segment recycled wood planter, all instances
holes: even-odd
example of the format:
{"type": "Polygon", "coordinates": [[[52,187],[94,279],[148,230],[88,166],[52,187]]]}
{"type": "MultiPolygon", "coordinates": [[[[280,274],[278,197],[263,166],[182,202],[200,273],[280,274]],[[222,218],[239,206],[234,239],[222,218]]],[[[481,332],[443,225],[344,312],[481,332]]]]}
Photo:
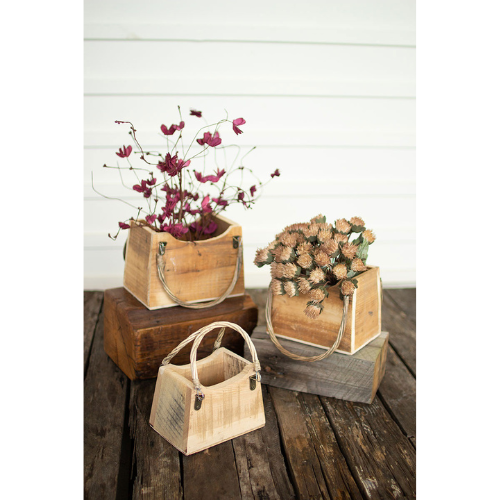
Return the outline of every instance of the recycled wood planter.
{"type": "MultiPolygon", "coordinates": [[[[341,399],[353,402],[372,403],[385,372],[387,355],[389,333],[383,332],[364,347],[351,356],[336,352],[326,359],[312,363],[303,363],[293,360],[277,351],[265,331],[265,327],[257,327],[252,335],[252,340],[257,351],[262,368],[262,383],[268,385],[285,389],[341,399]]],[[[320,354],[322,350],[302,343],[298,344],[290,340],[283,340],[282,343],[285,348],[305,357],[312,357],[320,354]]],[[[250,352],[245,347],[245,357],[249,360],[250,352]]]]}
{"type": "MultiPolygon", "coordinates": [[[[304,295],[293,297],[286,295],[272,297],[271,320],[271,325],[276,336],[326,349],[330,349],[336,340],[340,329],[343,315],[343,303],[337,286],[329,288],[329,297],[323,302],[324,308],[318,319],[309,319],[303,312],[307,305],[308,297],[304,295]]],[[[376,337],[381,333],[381,292],[380,271],[378,267],[372,267],[355,277],[358,281],[358,287],[351,298],[349,303],[343,336],[336,350],[342,353],[352,355],[376,337]]]]}
{"type": "Polygon", "coordinates": [[[155,231],[152,227],[132,222],[126,246],[124,280],[124,287],[150,310],[178,305],[185,305],[216,300],[222,298],[244,295],[244,282],[242,244],[242,227],[220,215],[213,218],[219,226],[212,238],[193,242],[179,240],[168,233],[155,231]]]}
{"type": "MultiPolygon", "coordinates": [[[[104,291],[104,350],[130,380],[153,378],[157,376],[158,367],[165,356],[183,340],[193,332],[209,323],[216,321],[228,321],[238,324],[247,331],[252,331],[257,324],[258,310],[249,295],[231,298],[214,307],[197,311],[181,308],[169,308],[150,311],[122,287],[104,291]]],[[[231,330],[224,336],[224,345],[238,354],[243,354],[244,340],[240,334],[231,330]]],[[[210,354],[216,337],[215,330],[204,338],[198,350],[198,358],[202,359],[210,354]]],[[[189,349],[187,347],[180,351],[174,360],[176,364],[184,364],[189,362],[189,349]]]]}
{"type": "Polygon", "coordinates": [[[198,452],[266,425],[260,380],[260,366],[255,349],[248,334],[239,326],[228,322],[215,322],[197,331],[187,338],[164,359],[158,373],[150,419],[150,426],[181,452],[188,455],[198,452]],[[232,328],[243,336],[249,348],[251,362],[224,348],[218,348],[225,328],[232,328]],[[200,362],[196,361],[197,349],[205,334],[221,327],[215,346],[215,352],[200,362]],[[190,342],[194,340],[190,355],[191,365],[171,366],[170,361],[180,349],[190,342]]]}

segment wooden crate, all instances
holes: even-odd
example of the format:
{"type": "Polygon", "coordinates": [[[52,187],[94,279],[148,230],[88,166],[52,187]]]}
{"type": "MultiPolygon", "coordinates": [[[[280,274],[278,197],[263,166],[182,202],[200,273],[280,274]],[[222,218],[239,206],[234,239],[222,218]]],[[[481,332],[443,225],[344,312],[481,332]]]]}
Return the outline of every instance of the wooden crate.
{"type": "MultiPolygon", "coordinates": [[[[132,222],[126,246],[124,278],[124,287],[150,310],[177,305],[166,293],[157,273],[156,258],[160,243],[165,243],[165,279],[172,293],[181,300],[189,303],[207,301],[220,297],[230,286],[235,272],[238,250],[233,244],[233,237],[243,238],[241,226],[220,215],[213,218],[219,226],[211,239],[192,242],[178,240],[169,233],[155,231],[152,227],[132,222]]],[[[238,280],[229,297],[245,295],[243,262],[238,280]]]]}
{"type": "MultiPolygon", "coordinates": [[[[258,310],[249,295],[227,299],[222,303],[212,308],[197,310],[181,308],[170,308],[150,311],[122,287],[104,291],[104,349],[109,356],[131,380],[152,378],[156,377],[163,358],[186,337],[203,326],[214,321],[224,320],[239,324],[247,331],[251,331],[257,323],[258,310]]],[[[243,354],[243,338],[233,331],[228,331],[224,337],[224,345],[239,354],[243,354]]],[[[206,337],[198,350],[200,359],[209,356],[217,332],[213,332],[206,337]]],[[[175,362],[181,364],[189,362],[189,351],[187,347],[175,357],[175,362]]]]}
{"type": "MultiPolygon", "coordinates": [[[[260,368],[255,350],[253,360],[249,361],[224,348],[220,348],[206,358],[194,364],[197,372],[193,371],[193,363],[178,367],[167,363],[159,369],[151,411],[150,424],[159,434],[185,455],[190,455],[264,426],[265,422],[261,383],[255,379],[257,372],[260,368]],[[197,393],[195,379],[198,378],[200,385],[197,393]]],[[[192,352],[196,360],[196,342],[203,333],[195,332],[192,336],[194,341],[192,352]]],[[[221,325],[232,324],[217,322],[206,327],[219,330],[221,325]]],[[[252,342],[244,331],[247,342],[252,342]]]]}
{"type": "MultiPolygon", "coordinates": [[[[271,386],[283,388],[290,390],[337,398],[354,402],[371,403],[374,398],[385,372],[389,334],[385,331],[352,356],[335,352],[329,358],[312,363],[293,360],[279,352],[270,339],[264,327],[257,327],[252,335],[252,340],[258,354],[262,369],[261,374],[263,383],[271,386]]],[[[308,357],[321,354],[322,350],[318,348],[288,340],[282,340],[283,346],[294,353],[308,357]]],[[[245,357],[249,359],[249,351],[245,348],[245,357]]]]}
{"type": "MultiPolygon", "coordinates": [[[[323,311],[317,319],[310,319],[303,313],[309,299],[306,295],[291,297],[287,295],[273,297],[272,312],[272,323],[276,336],[301,342],[317,347],[330,348],[337,337],[342,317],[343,303],[337,286],[329,288],[329,296],[323,303],[324,307],[323,311]]],[[[350,301],[347,321],[343,337],[337,351],[347,354],[354,354],[381,333],[381,292],[380,271],[378,267],[372,267],[357,276],[358,286],[350,301]]]]}

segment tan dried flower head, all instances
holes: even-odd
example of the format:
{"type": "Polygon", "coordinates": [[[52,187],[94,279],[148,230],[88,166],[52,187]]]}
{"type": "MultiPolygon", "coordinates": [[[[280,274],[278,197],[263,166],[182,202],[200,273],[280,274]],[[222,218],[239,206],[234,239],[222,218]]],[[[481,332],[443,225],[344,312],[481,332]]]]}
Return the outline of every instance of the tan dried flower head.
{"type": "Polygon", "coordinates": [[[356,256],[356,253],[358,249],[358,246],[348,242],[349,243],[345,243],[341,248],[341,251],[343,255],[347,258],[351,260],[356,256]]]}
{"type": "Polygon", "coordinates": [[[306,254],[311,252],[313,247],[311,243],[307,242],[302,242],[304,243],[299,244],[296,251],[298,255],[306,254]]]}
{"type": "Polygon", "coordinates": [[[340,219],[335,220],[335,226],[336,230],[346,234],[350,232],[351,230],[351,224],[344,218],[340,219]]]}
{"type": "Polygon", "coordinates": [[[279,241],[284,245],[290,247],[294,247],[296,244],[297,239],[298,235],[297,233],[284,232],[280,237],[279,241]]]}
{"type": "Polygon", "coordinates": [[[365,230],[362,234],[363,238],[369,243],[373,243],[374,242],[376,238],[372,230],[365,230]]]}
{"type": "Polygon", "coordinates": [[[312,289],[309,293],[309,297],[310,297],[312,301],[318,303],[324,300],[326,296],[323,290],[319,288],[315,288],[317,289],[312,289]]]}
{"type": "Polygon", "coordinates": [[[322,310],[322,309],[319,305],[313,304],[309,304],[304,311],[305,315],[311,319],[316,319],[320,314],[322,310]]]}
{"type": "Polygon", "coordinates": [[[332,231],[333,229],[333,227],[331,223],[319,223],[319,229],[322,230],[327,230],[332,231]]]}
{"type": "Polygon", "coordinates": [[[353,217],[350,219],[350,223],[354,226],[364,226],[365,224],[364,220],[359,217],[353,217]]]}
{"type": "Polygon", "coordinates": [[[298,286],[295,282],[291,281],[286,281],[284,284],[284,288],[286,293],[291,297],[297,296],[299,292],[298,287],[298,286]]]}
{"type": "Polygon", "coordinates": [[[318,284],[326,279],[326,275],[325,274],[321,268],[315,268],[310,274],[309,278],[308,278],[310,282],[314,284],[318,284]]]}
{"type": "Polygon", "coordinates": [[[334,241],[338,243],[340,242],[344,242],[344,243],[348,241],[348,236],[340,233],[334,233],[334,241]]]}
{"type": "Polygon", "coordinates": [[[268,248],[264,248],[262,249],[258,249],[256,253],[256,255],[254,261],[255,264],[260,263],[267,261],[269,256],[269,252],[268,248]]]}
{"type": "Polygon", "coordinates": [[[355,289],[355,285],[350,281],[343,281],[341,285],[341,290],[342,294],[346,296],[350,296],[354,294],[355,289]]]}
{"type": "Polygon", "coordinates": [[[303,233],[306,238],[310,238],[317,235],[318,234],[319,226],[318,224],[310,224],[310,225],[302,230],[303,233]]]}
{"type": "Polygon", "coordinates": [[[272,262],[270,266],[270,273],[272,278],[279,278],[283,277],[284,266],[285,265],[274,262],[272,262]]]}
{"type": "Polygon", "coordinates": [[[323,243],[328,240],[332,238],[332,233],[330,230],[324,229],[320,229],[318,233],[318,241],[321,243],[323,243]]]}
{"type": "Polygon", "coordinates": [[[280,262],[284,262],[289,261],[292,255],[293,248],[286,246],[282,246],[278,256],[277,254],[276,257],[276,261],[280,262]]]}
{"type": "Polygon", "coordinates": [[[319,267],[323,267],[329,265],[330,263],[330,258],[326,252],[319,250],[315,255],[314,259],[316,263],[319,267]]]}
{"type": "Polygon", "coordinates": [[[318,215],[312,218],[311,218],[310,222],[313,223],[315,220],[320,219],[324,217],[322,214],[318,214],[318,215]]]}
{"type": "Polygon", "coordinates": [[[338,243],[332,239],[326,241],[319,247],[321,251],[325,252],[326,253],[330,256],[335,253],[338,249],[338,243]]]}
{"type": "Polygon", "coordinates": [[[307,241],[305,239],[304,236],[300,233],[294,233],[297,235],[296,244],[297,245],[299,245],[307,241]]]}
{"type": "Polygon", "coordinates": [[[355,271],[356,272],[361,272],[366,270],[367,269],[362,260],[363,259],[357,258],[356,258],[352,261],[351,266],[351,270],[355,271]]]}
{"type": "Polygon", "coordinates": [[[273,253],[272,251],[277,247],[279,243],[278,240],[274,239],[267,247],[271,253],[273,253]]]}
{"type": "Polygon", "coordinates": [[[298,285],[300,293],[305,294],[311,289],[311,285],[307,279],[302,277],[299,277],[298,280],[298,285]]]}
{"type": "Polygon", "coordinates": [[[313,263],[313,259],[310,254],[306,253],[302,253],[297,260],[297,264],[302,268],[305,269],[309,269],[312,267],[313,263]]]}
{"type": "Polygon", "coordinates": [[[298,269],[296,265],[292,263],[286,263],[288,264],[284,264],[283,273],[283,277],[286,278],[290,279],[295,277],[298,273],[298,269]]]}
{"type": "Polygon", "coordinates": [[[284,295],[285,293],[284,289],[283,284],[282,282],[276,279],[271,280],[271,290],[274,296],[275,295],[284,295]]]}
{"type": "Polygon", "coordinates": [[[337,280],[341,280],[347,277],[347,266],[343,263],[338,263],[333,269],[333,273],[335,277],[337,280]]]}

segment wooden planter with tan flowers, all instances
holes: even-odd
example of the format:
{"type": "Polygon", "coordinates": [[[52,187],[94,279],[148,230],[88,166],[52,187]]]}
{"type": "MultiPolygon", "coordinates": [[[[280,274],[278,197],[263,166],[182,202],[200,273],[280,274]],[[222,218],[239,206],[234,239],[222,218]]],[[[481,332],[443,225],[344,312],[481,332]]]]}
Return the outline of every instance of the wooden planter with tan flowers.
{"type": "Polygon", "coordinates": [[[268,331],[271,335],[271,339],[280,349],[279,342],[276,337],[280,337],[331,350],[337,342],[339,334],[343,328],[343,334],[340,341],[334,350],[351,355],[355,353],[375,338],[381,333],[381,291],[380,271],[378,267],[370,267],[357,276],[358,286],[350,300],[341,298],[338,285],[329,288],[329,296],[323,302],[324,308],[322,313],[317,319],[310,319],[304,313],[309,298],[304,295],[292,297],[286,295],[274,296],[269,291],[266,315],[268,331]]]}
{"type": "Polygon", "coordinates": [[[138,224],[132,221],[125,254],[124,287],[143,304],[149,309],[156,309],[178,305],[196,309],[214,306],[220,303],[226,298],[244,295],[242,231],[241,226],[219,215],[212,218],[219,225],[212,238],[193,242],[179,240],[169,233],[156,231],[146,223],[138,224]]]}

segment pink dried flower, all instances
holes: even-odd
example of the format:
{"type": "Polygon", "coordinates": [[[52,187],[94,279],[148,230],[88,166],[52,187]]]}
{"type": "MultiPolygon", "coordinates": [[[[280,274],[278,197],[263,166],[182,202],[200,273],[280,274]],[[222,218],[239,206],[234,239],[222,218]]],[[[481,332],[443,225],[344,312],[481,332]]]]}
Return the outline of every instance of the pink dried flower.
{"type": "Polygon", "coordinates": [[[228,205],[228,201],[223,199],[222,197],[217,197],[219,198],[212,198],[212,201],[216,203],[216,205],[224,207],[228,205]]]}
{"type": "Polygon", "coordinates": [[[213,147],[215,147],[221,144],[221,139],[219,133],[220,132],[215,132],[212,138],[207,141],[208,146],[213,147]]]}
{"type": "Polygon", "coordinates": [[[202,116],[202,112],[201,111],[193,110],[195,109],[190,109],[190,116],[195,116],[199,118],[203,117],[202,116]]]}
{"type": "Polygon", "coordinates": [[[145,219],[150,225],[154,225],[155,222],[157,218],[157,215],[155,214],[151,215],[149,215],[145,217],[145,219]]]}
{"type": "Polygon", "coordinates": [[[133,190],[138,191],[136,192],[143,193],[144,198],[148,198],[150,197],[152,193],[152,189],[148,187],[147,182],[146,180],[142,180],[140,185],[138,184],[133,186],[133,190]]]}
{"type": "Polygon", "coordinates": [[[280,176],[280,172],[279,169],[276,169],[275,172],[271,173],[271,178],[275,177],[276,176],[280,176]]]}
{"type": "Polygon", "coordinates": [[[125,223],[119,222],[118,224],[120,228],[121,229],[125,230],[130,228],[130,225],[125,223]]]}
{"type": "Polygon", "coordinates": [[[160,227],[161,231],[167,232],[171,234],[175,237],[179,237],[185,234],[190,230],[186,227],[179,223],[173,224],[175,223],[171,223],[169,224],[164,224],[160,227]]]}
{"type": "Polygon", "coordinates": [[[118,153],[115,154],[121,158],[124,158],[129,157],[132,151],[132,146],[130,145],[128,146],[123,146],[123,148],[120,148],[118,153]]]}
{"type": "Polygon", "coordinates": [[[210,221],[210,222],[203,231],[204,234],[212,234],[217,230],[218,226],[218,224],[214,221],[210,221]]]}
{"type": "Polygon", "coordinates": [[[209,204],[210,200],[210,196],[208,195],[206,195],[202,201],[201,206],[204,213],[208,213],[212,212],[212,209],[209,204]]]}
{"type": "Polygon", "coordinates": [[[253,197],[256,191],[257,190],[255,185],[254,185],[250,187],[250,193],[252,197],[253,197]]]}
{"type": "Polygon", "coordinates": [[[224,169],[221,170],[217,169],[216,175],[201,176],[203,175],[200,172],[194,171],[194,174],[197,180],[201,183],[205,183],[208,181],[215,183],[217,183],[224,174],[226,173],[224,169]]]}
{"type": "Polygon", "coordinates": [[[233,121],[233,131],[238,135],[244,132],[242,130],[237,127],[246,123],[246,122],[243,118],[239,118],[234,120],[233,121]]]}

